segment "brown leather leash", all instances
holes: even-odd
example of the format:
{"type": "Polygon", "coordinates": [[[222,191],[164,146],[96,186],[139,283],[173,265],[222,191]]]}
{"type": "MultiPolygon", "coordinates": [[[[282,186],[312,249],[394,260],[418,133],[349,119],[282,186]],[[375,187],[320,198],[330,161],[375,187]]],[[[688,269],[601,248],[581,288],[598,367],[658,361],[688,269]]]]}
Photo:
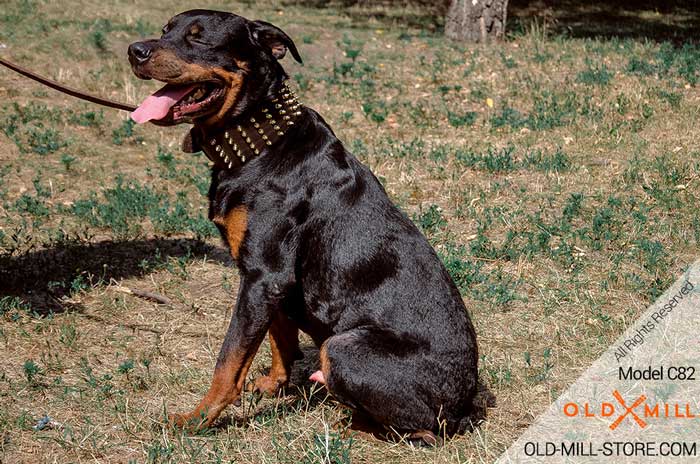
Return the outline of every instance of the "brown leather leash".
{"type": "Polygon", "coordinates": [[[131,112],[135,110],[136,106],[114,101],[93,95],[68,87],[30,71],[6,60],[0,57],[0,64],[24,76],[34,80],[40,83],[56,90],[74,97],[100,105],[108,107],[131,112]]]}

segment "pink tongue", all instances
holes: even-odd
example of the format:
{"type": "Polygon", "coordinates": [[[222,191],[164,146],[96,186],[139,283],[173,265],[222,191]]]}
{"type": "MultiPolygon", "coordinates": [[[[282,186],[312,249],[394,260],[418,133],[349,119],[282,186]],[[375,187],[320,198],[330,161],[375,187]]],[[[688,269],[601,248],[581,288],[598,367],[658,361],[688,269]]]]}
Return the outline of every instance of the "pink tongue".
{"type": "Polygon", "coordinates": [[[194,89],[195,85],[185,86],[176,86],[166,85],[152,95],[146,98],[139,106],[136,110],[131,113],[131,118],[136,122],[140,124],[153,120],[159,120],[165,117],[173,106],[181,99],[194,89]]]}

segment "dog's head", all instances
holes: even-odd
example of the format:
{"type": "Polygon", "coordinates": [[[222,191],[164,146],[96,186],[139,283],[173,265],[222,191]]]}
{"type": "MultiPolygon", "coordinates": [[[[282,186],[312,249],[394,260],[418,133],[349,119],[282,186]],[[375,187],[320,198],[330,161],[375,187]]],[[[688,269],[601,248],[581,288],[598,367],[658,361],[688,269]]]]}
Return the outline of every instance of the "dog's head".
{"type": "Polygon", "coordinates": [[[167,83],[163,88],[145,100],[132,115],[137,122],[156,121],[160,124],[192,123],[213,126],[227,118],[238,116],[267,96],[273,98],[273,92],[288,77],[278,61],[289,51],[300,64],[301,59],[293,41],[286,33],[272,24],[262,21],[251,21],[235,14],[205,10],[191,10],[173,17],[164,27],[160,38],[130,44],[128,53],[133,72],[141,79],[154,79],[167,83]]]}

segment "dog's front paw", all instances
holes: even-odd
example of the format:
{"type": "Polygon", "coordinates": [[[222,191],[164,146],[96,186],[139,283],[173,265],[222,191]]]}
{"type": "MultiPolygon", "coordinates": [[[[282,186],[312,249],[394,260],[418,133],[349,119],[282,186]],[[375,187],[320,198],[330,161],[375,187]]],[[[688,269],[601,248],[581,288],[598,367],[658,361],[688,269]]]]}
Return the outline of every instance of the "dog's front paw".
{"type": "Polygon", "coordinates": [[[284,387],[288,383],[287,380],[282,378],[269,376],[262,376],[257,378],[254,382],[254,384],[250,385],[249,390],[253,392],[269,396],[276,396],[283,386],[284,387]]]}
{"type": "Polygon", "coordinates": [[[168,421],[171,426],[181,428],[192,431],[198,431],[210,427],[213,422],[217,419],[224,408],[230,404],[237,406],[241,406],[241,401],[240,392],[233,397],[234,399],[211,403],[202,403],[190,413],[182,414],[173,413],[168,415],[168,421]]]}
{"type": "Polygon", "coordinates": [[[193,413],[181,414],[174,413],[168,415],[168,421],[170,425],[174,427],[192,431],[200,430],[208,426],[209,422],[206,416],[193,413]]]}

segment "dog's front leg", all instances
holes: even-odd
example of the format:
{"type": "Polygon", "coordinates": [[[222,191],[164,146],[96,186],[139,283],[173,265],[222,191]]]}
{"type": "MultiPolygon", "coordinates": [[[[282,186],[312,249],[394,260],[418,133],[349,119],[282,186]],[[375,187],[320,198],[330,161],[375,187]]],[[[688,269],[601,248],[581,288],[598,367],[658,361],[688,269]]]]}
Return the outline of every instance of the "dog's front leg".
{"type": "Polygon", "coordinates": [[[175,414],[170,417],[171,422],[178,426],[198,429],[209,426],[219,415],[225,407],[239,399],[242,391],[248,370],[278,308],[280,299],[280,286],[260,277],[259,279],[249,283],[244,279],[242,280],[237,303],[217,361],[211,385],[208,392],[195,409],[188,414],[175,414]]]}

